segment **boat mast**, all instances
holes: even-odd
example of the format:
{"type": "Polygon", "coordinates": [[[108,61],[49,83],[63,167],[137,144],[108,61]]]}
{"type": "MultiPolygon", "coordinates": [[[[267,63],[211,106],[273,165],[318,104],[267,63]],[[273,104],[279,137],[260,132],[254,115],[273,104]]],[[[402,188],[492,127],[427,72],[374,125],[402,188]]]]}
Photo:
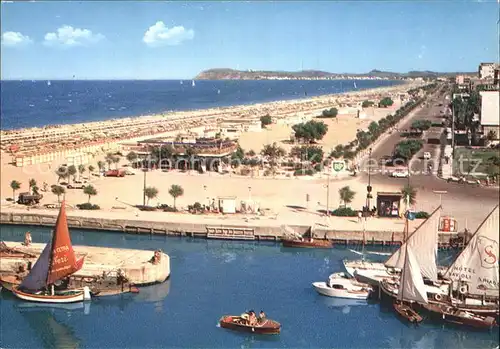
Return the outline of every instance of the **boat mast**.
{"type": "MultiPolygon", "coordinates": [[[[405,243],[408,235],[409,235],[409,219],[408,219],[410,203],[410,171],[409,160],[407,161],[408,175],[407,192],[406,199],[405,226],[403,238],[403,243],[405,243]]],[[[403,302],[404,300],[404,284],[406,264],[408,257],[408,244],[406,244],[405,251],[405,261],[401,275],[400,284],[400,301],[403,302]]]]}

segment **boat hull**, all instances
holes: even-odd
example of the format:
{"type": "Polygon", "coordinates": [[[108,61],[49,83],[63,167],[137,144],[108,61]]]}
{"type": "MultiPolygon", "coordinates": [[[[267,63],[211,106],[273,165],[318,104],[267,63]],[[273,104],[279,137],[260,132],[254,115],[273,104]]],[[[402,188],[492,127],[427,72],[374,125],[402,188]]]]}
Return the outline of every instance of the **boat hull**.
{"type": "Polygon", "coordinates": [[[21,281],[17,276],[13,275],[4,275],[0,277],[0,283],[3,289],[7,290],[8,291],[12,291],[12,289],[15,285],[16,286],[20,285],[21,281]]]}
{"type": "Polygon", "coordinates": [[[424,318],[418,314],[410,305],[403,303],[399,302],[395,302],[393,306],[397,314],[411,323],[417,324],[421,322],[424,318]]]}
{"type": "Polygon", "coordinates": [[[366,300],[370,294],[370,290],[364,291],[365,290],[354,291],[343,289],[337,289],[330,287],[324,282],[314,282],[312,285],[317,292],[322,295],[330,297],[347,299],[366,300]]]}
{"type": "Polygon", "coordinates": [[[41,303],[49,303],[60,304],[82,302],[86,300],[90,300],[90,291],[88,287],[84,287],[84,288],[80,290],[76,290],[73,292],[65,294],[60,293],[60,294],[51,295],[47,294],[35,294],[24,292],[19,290],[18,286],[13,286],[11,292],[18,298],[25,301],[41,303]]]}
{"type": "Polygon", "coordinates": [[[333,247],[333,243],[327,240],[315,240],[311,241],[303,240],[305,241],[297,240],[283,240],[281,244],[285,247],[298,248],[331,248],[333,247]]]}
{"type": "Polygon", "coordinates": [[[471,327],[478,329],[491,329],[496,323],[494,318],[489,316],[483,316],[460,310],[457,308],[453,309],[452,307],[432,304],[427,304],[422,307],[429,312],[432,316],[436,318],[440,318],[445,321],[453,324],[471,327]]]}
{"type": "Polygon", "coordinates": [[[219,321],[220,327],[232,330],[252,333],[259,334],[279,334],[281,329],[280,323],[270,319],[266,319],[265,321],[254,326],[246,325],[240,322],[242,320],[240,316],[234,316],[228,315],[222,317],[219,321]]]}

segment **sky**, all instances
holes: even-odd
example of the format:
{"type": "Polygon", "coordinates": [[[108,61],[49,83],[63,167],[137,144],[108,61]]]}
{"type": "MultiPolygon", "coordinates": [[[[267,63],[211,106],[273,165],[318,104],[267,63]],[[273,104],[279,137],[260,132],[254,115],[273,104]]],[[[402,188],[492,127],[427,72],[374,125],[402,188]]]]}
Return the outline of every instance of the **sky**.
{"type": "Polygon", "coordinates": [[[1,1],[1,79],[190,79],[205,69],[220,68],[293,71],[313,69],[340,73],[344,72],[361,73],[375,69],[398,72],[414,70],[451,71],[476,71],[479,63],[497,61],[499,39],[497,35],[498,3],[494,0],[466,1],[357,1],[303,1],[291,2],[237,1],[227,2],[93,1],[68,2],[48,1],[1,1]]]}

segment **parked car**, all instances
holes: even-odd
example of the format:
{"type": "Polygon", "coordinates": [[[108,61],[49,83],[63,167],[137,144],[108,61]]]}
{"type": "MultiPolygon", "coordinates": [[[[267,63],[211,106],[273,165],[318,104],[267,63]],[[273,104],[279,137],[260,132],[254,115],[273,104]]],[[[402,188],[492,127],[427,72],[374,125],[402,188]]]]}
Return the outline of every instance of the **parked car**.
{"type": "Polygon", "coordinates": [[[125,175],[135,175],[136,173],[128,169],[125,171],[125,175]]]}
{"type": "Polygon", "coordinates": [[[424,152],[423,157],[426,161],[427,160],[431,159],[431,153],[429,152],[424,152]]]}
{"type": "Polygon", "coordinates": [[[82,183],[74,183],[72,184],[68,184],[67,187],[69,189],[83,189],[85,185],[82,183]]]}
{"type": "Polygon", "coordinates": [[[105,172],[104,171],[104,176],[107,177],[124,177],[125,175],[125,171],[121,170],[109,170],[105,172]]]}
{"type": "Polygon", "coordinates": [[[404,170],[405,171],[395,171],[391,173],[391,177],[398,178],[407,178],[409,175],[408,171],[404,170]]]}

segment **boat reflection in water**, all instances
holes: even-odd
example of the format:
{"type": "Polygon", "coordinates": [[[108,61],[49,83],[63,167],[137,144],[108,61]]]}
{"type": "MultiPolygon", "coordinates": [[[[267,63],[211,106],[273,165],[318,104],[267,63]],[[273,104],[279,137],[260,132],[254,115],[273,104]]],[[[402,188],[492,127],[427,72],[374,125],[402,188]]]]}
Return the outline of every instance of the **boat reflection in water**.
{"type": "Polygon", "coordinates": [[[53,310],[58,310],[56,309],[63,310],[71,311],[78,310],[83,310],[84,315],[90,315],[90,308],[91,302],[82,302],[62,304],[52,303],[40,303],[24,302],[22,303],[16,304],[16,308],[26,311],[31,310],[35,311],[44,309],[43,310],[47,309],[48,311],[53,310]]]}
{"type": "MultiPolygon", "coordinates": [[[[58,309],[46,310],[40,310],[39,304],[36,304],[32,307],[22,307],[20,303],[17,307],[18,307],[23,317],[28,323],[33,330],[40,338],[45,348],[63,348],[67,349],[80,347],[80,341],[70,327],[57,321],[54,314],[58,309]]],[[[67,306],[70,304],[61,304],[61,306],[67,306]]],[[[31,303],[23,303],[27,305],[31,303]]]]}
{"type": "Polygon", "coordinates": [[[328,297],[319,295],[317,295],[316,302],[323,304],[329,308],[333,308],[341,311],[345,314],[349,314],[351,310],[351,307],[358,306],[368,306],[373,303],[366,300],[351,299],[341,298],[328,297]]]}

